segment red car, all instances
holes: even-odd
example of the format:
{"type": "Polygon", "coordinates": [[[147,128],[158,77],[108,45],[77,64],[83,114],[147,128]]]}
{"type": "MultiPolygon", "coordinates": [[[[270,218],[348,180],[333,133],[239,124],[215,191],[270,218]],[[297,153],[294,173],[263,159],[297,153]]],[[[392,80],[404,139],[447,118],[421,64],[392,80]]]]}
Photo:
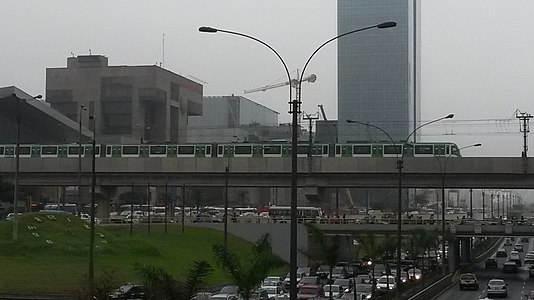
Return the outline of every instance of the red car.
{"type": "Polygon", "coordinates": [[[297,298],[297,299],[302,300],[313,298],[322,297],[324,296],[324,292],[322,286],[318,285],[303,285],[298,289],[297,298]]]}

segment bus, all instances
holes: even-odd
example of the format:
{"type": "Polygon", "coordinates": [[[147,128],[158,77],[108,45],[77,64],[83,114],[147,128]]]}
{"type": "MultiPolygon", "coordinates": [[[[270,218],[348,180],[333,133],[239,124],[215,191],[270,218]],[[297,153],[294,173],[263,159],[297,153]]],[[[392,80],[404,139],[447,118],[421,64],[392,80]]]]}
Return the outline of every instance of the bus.
{"type": "MultiPolygon", "coordinates": [[[[323,217],[323,213],[320,207],[297,207],[297,218],[299,223],[306,222],[310,222],[312,223],[320,221],[318,220],[323,217]]],[[[286,222],[290,221],[291,217],[291,206],[269,206],[269,215],[270,219],[274,222],[286,222]]]]}
{"type": "Polygon", "coordinates": [[[64,204],[46,204],[43,209],[39,212],[62,212],[69,213],[75,215],[79,214],[78,213],[76,204],[70,203],[66,203],[64,204]]]}

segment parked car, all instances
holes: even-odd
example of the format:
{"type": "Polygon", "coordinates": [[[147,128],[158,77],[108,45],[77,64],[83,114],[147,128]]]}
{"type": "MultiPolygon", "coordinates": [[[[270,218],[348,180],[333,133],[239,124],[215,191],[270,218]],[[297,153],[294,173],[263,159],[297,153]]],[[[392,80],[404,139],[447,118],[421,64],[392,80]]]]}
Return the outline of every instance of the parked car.
{"type": "Polygon", "coordinates": [[[507,285],[503,279],[491,279],[488,284],[487,287],[487,295],[488,297],[492,296],[496,296],[507,297],[507,285]]]}
{"type": "Polygon", "coordinates": [[[262,286],[261,289],[265,291],[266,291],[268,299],[273,299],[277,296],[284,293],[284,292],[281,287],[282,286],[273,285],[271,286],[262,286]]]}
{"type": "Polygon", "coordinates": [[[460,278],[459,289],[462,290],[467,289],[471,289],[478,290],[479,288],[479,284],[477,279],[475,275],[471,273],[460,274],[460,278]]]}
{"type": "Polygon", "coordinates": [[[126,284],[121,286],[108,295],[108,299],[119,299],[123,300],[128,299],[147,299],[145,292],[145,288],[141,285],[130,284],[126,284]]]}
{"type": "Polygon", "coordinates": [[[202,222],[219,223],[223,221],[219,218],[207,213],[201,213],[197,215],[196,215],[192,221],[195,222],[202,222]]]}
{"type": "Polygon", "coordinates": [[[519,252],[523,252],[523,244],[517,243],[519,244],[515,244],[514,246],[514,250],[519,252]]]}
{"type": "Polygon", "coordinates": [[[486,258],[485,264],[485,268],[497,268],[498,266],[497,260],[493,258],[488,258],[487,260],[486,258]]]}

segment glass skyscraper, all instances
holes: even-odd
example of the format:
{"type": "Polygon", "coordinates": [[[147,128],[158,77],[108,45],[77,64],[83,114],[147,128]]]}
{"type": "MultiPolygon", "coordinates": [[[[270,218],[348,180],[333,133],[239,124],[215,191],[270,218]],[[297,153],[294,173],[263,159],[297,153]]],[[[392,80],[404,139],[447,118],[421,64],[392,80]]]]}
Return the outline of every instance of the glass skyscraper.
{"type": "MultiPolygon", "coordinates": [[[[338,137],[339,143],[362,141],[389,141],[388,137],[378,130],[368,126],[346,123],[347,118],[381,127],[396,141],[405,140],[418,124],[420,120],[420,92],[419,15],[420,3],[416,0],[338,0],[338,34],[389,21],[397,22],[397,27],[386,29],[372,29],[343,37],[338,40],[338,137]]],[[[415,140],[413,135],[409,140],[415,140]]]]}

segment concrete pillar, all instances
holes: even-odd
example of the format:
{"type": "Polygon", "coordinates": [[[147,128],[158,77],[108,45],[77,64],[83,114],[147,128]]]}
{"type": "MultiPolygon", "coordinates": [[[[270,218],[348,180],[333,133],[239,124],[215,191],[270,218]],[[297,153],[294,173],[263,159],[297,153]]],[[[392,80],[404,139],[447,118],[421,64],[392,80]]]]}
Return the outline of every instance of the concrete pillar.
{"type": "Polygon", "coordinates": [[[448,258],[449,268],[449,272],[455,272],[459,265],[459,259],[460,255],[459,250],[459,243],[458,238],[455,238],[451,241],[449,241],[448,258]]]}
{"type": "Polygon", "coordinates": [[[471,260],[471,255],[472,243],[471,238],[465,237],[459,239],[460,245],[460,262],[461,264],[465,263],[469,263],[471,260]]]}

